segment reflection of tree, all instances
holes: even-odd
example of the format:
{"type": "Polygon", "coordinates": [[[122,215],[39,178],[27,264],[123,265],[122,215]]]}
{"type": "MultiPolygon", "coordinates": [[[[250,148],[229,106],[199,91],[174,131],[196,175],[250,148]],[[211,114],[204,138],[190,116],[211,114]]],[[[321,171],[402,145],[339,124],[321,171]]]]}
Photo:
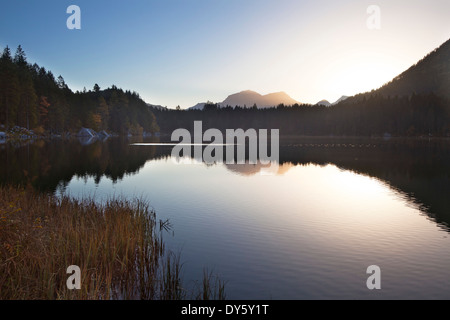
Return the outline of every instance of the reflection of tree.
{"type": "Polygon", "coordinates": [[[0,152],[0,182],[18,185],[24,185],[30,183],[38,190],[54,192],[58,184],[65,185],[75,176],[92,176],[98,183],[103,175],[116,182],[121,179],[127,174],[135,173],[144,165],[147,160],[155,157],[155,147],[140,148],[130,148],[128,140],[112,139],[106,142],[99,141],[84,147],[77,141],[55,141],[41,142],[20,147],[5,145],[5,150],[0,152]]]}
{"type": "MultiPolygon", "coordinates": [[[[289,140],[282,139],[280,145],[280,166],[278,174],[283,174],[290,166],[311,164],[326,165],[331,163],[343,169],[377,178],[386,182],[394,188],[407,195],[409,199],[421,205],[426,213],[441,225],[450,225],[450,197],[450,153],[449,142],[445,140],[409,139],[385,141],[381,139],[302,138],[289,140]]],[[[169,157],[172,149],[152,146],[138,147],[129,146],[133,142],[142,142],[116,138],[103,142],[99,141],[83,147],[78,141],[63,141],[55,140],[31,144],[20,147],[15,147],[5,144],[0,152],[0,183],[23,184],[31,183],[35,188],[45,191],[54,192],[58,185],[63,186],[68,184],[74,176],[91,177],[98,183],[104,175],[115,182],[122,179],[125,175],[137,173],[148,160],[169,157]]],[[[229,165],[226,167],[235,173],[249,175],[260,171],[261,165],[229,165]]]]}
{"type": "Polygon", "coordinates": [[[420,205],[425,212],[434,220],[449,229],[450,225],[450,200],[448,196],[450,192],[450,142],[445,140],[427,140],[405,139],[393,141],[373,140],[366,141],[362,139],[356,139],[349,142],[345,140],[341,143],[336,143],[336,140],[317,140],[299,147],[282,147],[280,151],[280,162],[291,162],[296,165],[312,163],[322,165],[331,163],[345,170],[350,170],[360,174],[368,175],[386,182],[392,187],[407,195],[410,200],[420,205]]]}
{"type": "MultiPolygon", "coordinates": [[[[313,164],[322,165],[333,164],[342,169],[373,177],[388,183],[391,187],[405,194],[409,200],[419,205],[428,216],[450,231],[450,200],[448,196],[450,192],[450,141],[444,139],[440,140],[418,139],[394,139],[387,141],[381,139],[347,138],[321,138],[311,137],[305,138],[282,139],[280,149],[280,166],[277,174],[283,174],[292,166],[313,164]]],[[[226,165],[227,169],[235,173],[243,175],[250,175],[258,173],[264,167],[259,164],[246,164],[244,165],[226,165]]]]}

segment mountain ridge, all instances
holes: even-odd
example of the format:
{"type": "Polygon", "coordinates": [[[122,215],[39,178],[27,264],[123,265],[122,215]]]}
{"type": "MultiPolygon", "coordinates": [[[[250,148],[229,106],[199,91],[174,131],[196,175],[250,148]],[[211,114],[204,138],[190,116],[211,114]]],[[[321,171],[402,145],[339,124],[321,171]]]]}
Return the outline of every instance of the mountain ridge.
{"type": "MultiPolygon", "coordinates": [[[[349,102],[353,100],[348,98],[354,98],[358,100],[365,96],[380,93],[383,97],[406,96],[411,96],[414,94],[427,94],[432,93],[444,98],[450,99],[450,39],[426,55],[416,63],[384,85],[369,92],[361,93],[351,96],[343,96],[333,103],[325,99],[318,102],[315,105],[330,107],[347,100],[349,102]]],[[[260,108],[274,107],[280,104],[288,105],[301,104],[282,91],[263,95],[251,90],[246,90],[228,96],[224,101],[217,104],[221,107],[232,106],[251,107],[255,104],[260,108]]],[[[201,110],[206,103],[200,103],[188,109],[194,109],[201,110]]]]}
{"type": "Polygon", "coordinates": [[[316,105],[324,106],[329,107],[336,105],[341,102],[346,100],[350,97],[344,95],[339,98],[339,99],[332,103],[331,103],[327,100],[326,99],[322,100],[315,104],[316,105]]]}
{"type": "MultiPolygon", "coordinates": [[[[217,103],[221,107],[231,106],[233,107],[237,106],[242,107],[251,107],[255,105],[259,108],[266,108],[275,107],[280,104],[289,105],[299,104],[301,103],[292,98],[285,92],[283,91],[271,93],[264,95],[252,90],[245,90],[240,92],[229,95],[224,101],[217,103]]],[[[189,108],[191,110],[202,110],[206,103],[199,103],[194,106],[189,108]]]]}
{"type": "Polygon", "coordinates": [[[379,93],[385,97],[394,97],[411,96],[414,94],[434,94],[443,98],[450,99],[450,39],[429,53],[416,63],[384,85],[369,93],[379,93]]]}

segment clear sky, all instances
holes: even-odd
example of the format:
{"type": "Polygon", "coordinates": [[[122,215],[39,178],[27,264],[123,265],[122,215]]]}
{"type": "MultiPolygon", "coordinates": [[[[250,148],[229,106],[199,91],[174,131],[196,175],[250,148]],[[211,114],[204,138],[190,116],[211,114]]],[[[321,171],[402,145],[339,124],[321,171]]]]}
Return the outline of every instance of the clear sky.
{"type": "Polygon", "coordinates": [[[333,102],[343,95],[351,95],[377,88],[403,71],[450,38],[450,0],[371,0],[317,0],[311,1],[289,0],[151,0],[106,1],[96,0],[8,1],[2,0],[0,7],[0,46],[2,50],[7,45],[15,52],[17,45],[21,44],[30,62],[35,62],[53,72],[55,76],[62,75],[72,90],[91,89],[96,82],[104,89],[114,84],[121,88],[138,92],[148,103],[159,104],[173,108],[178,105],[185,108],[207,101],[221,102],[230,94],[245,90],[253,90],[262,94],[284,91],[300,102],[315,103],[323,99],[333,102]],[[66,27],[67,7],[73,4],[81,8],[81,30],[70,30],[66,27]],[[366,11],[371,4],[380,7],[380,29],[370,30],[366,21],[374,15],[366,11]]]}

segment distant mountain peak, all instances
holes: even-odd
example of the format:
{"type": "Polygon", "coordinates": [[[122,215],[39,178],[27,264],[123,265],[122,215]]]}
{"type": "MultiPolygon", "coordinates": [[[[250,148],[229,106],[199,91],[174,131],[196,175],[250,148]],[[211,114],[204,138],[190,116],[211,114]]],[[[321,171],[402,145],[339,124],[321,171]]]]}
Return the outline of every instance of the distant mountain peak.
{"type": "Polygon", "coordinates": [[[333,105],[335,105],[339,103],[348,99],[350,97],[348,96],[342,95],[344,96],[341,96],[338,100],[333,103],[333,105]]]}
{"type": "Polygon", "coordinates": [[[207,103],[202,102],[204,103],[199,103],[194,106],[189,108],[191,110],[203,110],[203,109],[206,104],[207,103]]]}
{"type": "Polygon", "coordinates": [[[244,90],[238,93],[235,94],[250,94],[261,95],[261,94],[255,91],[251,90],[244,90]]]}
{"type": "Polygon", "coordinates": [[[317,103],[316,104],[316,105],[329,107],[329,106],[333,105],[327,100],[322,100],[317,103]]]}
{"type": "MultiPolygon", "coordinates": [[[[299,104],[299,102],[290,97],[287,93],[283,91],[271,93],[264,95],[252,90],[245,90],[230,95],[222,102],[217,103],[220,107],[224,107],[229,106],[234,107],[238,106],[243,108],[244,106],[249,108],[256,104],[258,108],[266,108],[275,107],[281,104],[290,105],[299,104]]],[[[206,103],[198,103],[198,104],[188,109],[195,110],[202,110],[205,104],[206,103]]]]}
{"type": "Polygon", "coordinates": [[[315,104],[318,105],[329,107],[337,104],[349,98],[348,96],[342,95],[338,100],[333,103],[331,103],[327,100],[322,100],[315,104]]]}
{"type": "Polygon", "coordinates": [[[282,91],[279,92],[271,93],[264,95],[264,97],[269,97],[274,96],[281,97],[289,99],[292,99],[286,92],[282,91]]]}
{"type": "Polygon", "coordinates": [[[228,96],[223,102],[219,103],[222,106],[238,106],[243,107],[245,106],[250,107],[256,104],[260,108],[276,107],[280,104],[291,105],[298,103],[299,102],[290,97],[287,93],[282,91],[280,92],[271,93],[264,95],[252,90],[246,90],[228,96]]]}

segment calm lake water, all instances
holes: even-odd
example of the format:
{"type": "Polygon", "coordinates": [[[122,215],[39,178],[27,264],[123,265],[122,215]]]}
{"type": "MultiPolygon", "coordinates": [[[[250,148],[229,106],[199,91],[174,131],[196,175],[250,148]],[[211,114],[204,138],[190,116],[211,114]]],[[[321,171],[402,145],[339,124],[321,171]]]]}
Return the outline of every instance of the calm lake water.
{"type": "Polygon", "coordinates": [[[180,253],[186,285],[202,277],[203,268],[207,267],[227,282],[226,291],[228,299],[450,299],[450,140],[394,139],[291,138],[280,140],[280,166],[274,175],[261,174],[261,165],[232,165],[178,164],[170,156],[171,148],[166,146],[134,146],[134,142],[158,142],[158,140],[135,140],[115,139],[87,144],[79,141],[41,141],[23,146],[0,145],[0,182],[14,184],[30,182],[38,189],[76,197],[93,196],[100,200],[110,196],[141,197],[148,199],[160,219],[170,219],[174,230],[165,237],[167,248],[180,253]],[[377,264],[381,269],[381,290],[368,290],[366,268],[377,264]]]}

